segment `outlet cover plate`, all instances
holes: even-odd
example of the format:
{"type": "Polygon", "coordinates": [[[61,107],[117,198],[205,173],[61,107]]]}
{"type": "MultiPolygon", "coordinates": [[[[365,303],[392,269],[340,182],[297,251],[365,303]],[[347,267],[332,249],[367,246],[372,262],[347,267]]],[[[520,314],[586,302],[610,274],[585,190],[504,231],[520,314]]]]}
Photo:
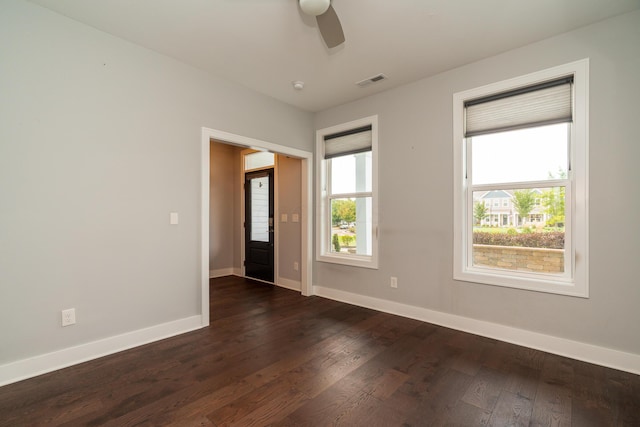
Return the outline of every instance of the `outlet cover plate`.
{"type": "Polygon", "coordinates": [[[62,310],[62,325],[63,327],[75,324],[76,322],[75,310],[76,309],[72,308],[70,309],[62,310]]]}
{"type": "Polygon", "coordinates": [[[397,277],[391,277],[390,280],[390,287],[393,288],[397,288],[398,286],[398,282],[397,277]]]}

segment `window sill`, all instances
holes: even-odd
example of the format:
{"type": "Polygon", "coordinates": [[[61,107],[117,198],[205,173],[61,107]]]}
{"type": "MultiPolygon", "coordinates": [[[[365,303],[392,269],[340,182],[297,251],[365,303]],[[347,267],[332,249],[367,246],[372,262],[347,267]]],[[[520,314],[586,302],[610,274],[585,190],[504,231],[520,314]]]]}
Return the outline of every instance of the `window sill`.
{"type": "Polygon", "coordinates": [[[378,265],[377,260],[370,256],[365,256],[342,254],[338,255],[334,254],[323,254],[317,256],[317,261],[322,262],[365,268],[374,269],[378,269],[378,265]]]}
{"type": "Polygon", "coordinates": [[[506,270],[494,270],[479,268],[468,268],[468,269],[454,273],[454,280],[480,284],[505,287],[524,290],[562,295],[585,298],[589,298],[586,286],[581,286],[573,280],[542,273],[538,274],[533,273],[523,274],[506,270]]]}

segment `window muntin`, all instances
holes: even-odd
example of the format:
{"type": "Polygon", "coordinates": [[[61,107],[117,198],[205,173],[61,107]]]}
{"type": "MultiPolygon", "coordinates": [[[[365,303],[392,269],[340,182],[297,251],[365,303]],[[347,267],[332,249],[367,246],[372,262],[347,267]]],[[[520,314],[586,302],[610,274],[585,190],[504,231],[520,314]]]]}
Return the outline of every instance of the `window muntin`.
{"type": "MultiPolygon", "coordinates": [[[[552,69],[454,94],[454,193],[454,279],[472,282],[584,297],[588,297],[588,131],[588,60],[583,60],[552,69]],[[562,264],[561,271],[525,271],[503,265],[486,267],[474,261],[473,231],[483,227],[504,226],[515,222],[516,233],[525,227],[536,231],[552,226],[556,231],[564,228],[564,249],[554,249],[556,262],[562,264]],[[501,99],[503,111],[511,93],[543,86],[548,82],[564,88],[558,92],[570,93],[569,102],[561,102],[564,106],[547,115],[544,120],[528,122],[526,111],[538,110],[543,103],[531,108],[525,105],[512,109],[512,115],[499,125],[501,118],[491,110],[493,123],[483,127],[481,121],[476,121],[472,133],[466,131],[465,108],[475,101],[496,98],[501,99]],[[565,144],[557,143],[551,147],[551,156],[536,163],[539,167],[534,173],[526,169],[522,157],[534,159],[527,149],[520,151],[521,157],[511,155],[503,156],[510,149],[496,144],[493,148],[505,148],[492,152],[502,166],[519,162],[519,167],[495,172],[481,154],[491,145],[487,138],[484,147],[474,143],[488,135],[504,134],[520,131],[546,131],[550,130],[565,134],[565,144]],[[494,208],[488,200],[478,202],[478,195],[492,191],[512,192],[518,190],[525,190],[539,192],[533,201],[534,210],[522,216],[517,213],[512,199],[508,207],[494,208]],[[549,189],[553,189],[551,203],[547,198],[549,189]],[[513,127],[510,121],[514,116],[519,122],[513,127]],[[571,122],[566,120],[569,111],[571,122]],[[478,214],[485,216],[480,221],[478,214]]],[[[540,144],[533,143],[534,151],[546,145],[547,139],[539,138],[540,144]]]]}
{"type": "Polygon", "coordinates": [[[317,153],[319,178],[318,187],[318,242],[317,259],[321,261],[372,268],[377,268],[377,184],[376,180],[377,162],[376,158],[377,142],[377,116],[367,118],[317,131],[317,153]]]}
{"type": "Polygon", "coordinates": [[[372,151],[366,151],[357,153],[334,157],[325,160],[331,179],[327,183],[327,192],[331,215],[331,252],[335,254],[352,254],[371,257],[372,253],[373,226],[372,221],[372,151]]]}
{"type": "MultiPolygon", "coordinates": [[[[508,270],[519,274],[552,276],[558,279],[567,279],[565,265],[571,261],[565,255],[570,249],[565,248],[564,237],[565,227],[552,226],[542,227],[541,195],[550,193],[566,195],[566,188],[568,184],[566,168],[568,164],[569,123],[556,124],[526,128],[503,132],[489,133],[467,138],[467,154],[471,161],[467,169],[470,193],[475,204],[483,192],[494,198],[489,211],[491,231],[487,232],[472,227],[467,249],[470,254],[468,268],[478,268],[486,272],[508,270]],[[508,197],[514,207],[505,212],[502,206],[508,197]],[[546,189],[550,180],[560,186],[546,189]],[[513,188],[524,183],[528,184],[525,188],[513,188]],[[553,175],[556,169],[559,176],[553,175]]],[[[562,221],[564,226],[566,203],[562,203],[562,221]]]]}
{"type": "MultiPolygon", "coordinates": [[[[479,227],[472,227],[472,235],[468,240],[469,261],[468,267],[544,274],[566,279],[565,265],[571,261],[565,258],[564,232],[566,200],[562,200],[560,212],[557,194],[566,197],[568,155],[570,123],[545,125],[503,132],[488,133],[467,138],[467,156],[472,159],[467,169],[469,185],[474,205],[484,197],[492,197],[493,203],[489,210],[491,230],[487,231],[479,227]],[[549,180],[558,183],[557,187],[547,188],[549,180]],[[549,206],[543,207],[542,198],[550,199],[549,206]],[[561,222],[553,216],[562,217],[561,222]],[[524,183],[527,188],[518,188],[524,183]]],[[[473,223],[477,224],[478,213],[474,212],[475,217],[473,223]]]]}

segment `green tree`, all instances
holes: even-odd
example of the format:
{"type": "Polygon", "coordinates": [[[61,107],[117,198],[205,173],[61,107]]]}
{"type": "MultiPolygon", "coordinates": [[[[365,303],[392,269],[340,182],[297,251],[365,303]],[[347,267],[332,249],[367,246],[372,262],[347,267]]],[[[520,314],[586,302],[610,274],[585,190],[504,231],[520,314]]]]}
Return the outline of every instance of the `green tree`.
{"type": "Polygon", "coordinates": [[[477,224],[480,224],[484,218],[485,219],[488,216],[487,209],[484,203],[482,202],[476,202],[474,205],[474,216],[477,220],[477,224]]]}
{"type": "Polygon", "coordinates": [[[356,218],[356,205],[355,200],[349,199],[337,199],[331,201],[332,219],[332,224],[336,226],[343,222],[350,223],[355,222],[356,218]]]}
{"type": "MultiPolygon", "coordinates": [[[[545,208],[545,212],[548,216],[546,226],[555,227],[565,223],[565,198],[566,188],[564,187],[557,187],[549,189],[542,194],[542,203],[545,208]]],[[[549,178],[554,179],[558,178],[562,179],[566,179],[566,171],[559,169],[557,178],[554,174],[549,173],[549,178]]]]}
{"type": "Polygon", "coordinates": [[[535,194],[532,190],[526,189],[528,190],[518,190],[514,192],[513,204],[516,211],[522,219],[526,218],[535,207],[535,194]]]}

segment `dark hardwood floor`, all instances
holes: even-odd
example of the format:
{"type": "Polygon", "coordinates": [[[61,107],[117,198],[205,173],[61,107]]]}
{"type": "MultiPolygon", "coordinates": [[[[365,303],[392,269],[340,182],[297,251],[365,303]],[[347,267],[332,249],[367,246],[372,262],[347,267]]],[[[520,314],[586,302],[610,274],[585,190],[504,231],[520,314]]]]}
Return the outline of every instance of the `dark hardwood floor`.
{"type": "Polygon", "coordinates": [[[295,292],[232,277],[211,280],[211,327],[144,346],[0,388],[0,426],[70,425],[156,426],[163,425],[188,426],[254,425],[301,426],[343,425],[348,426],[529,426],[640,426],[640,376],[609,369],[425,323],[315,297],[305,298],[295,292]]]}

